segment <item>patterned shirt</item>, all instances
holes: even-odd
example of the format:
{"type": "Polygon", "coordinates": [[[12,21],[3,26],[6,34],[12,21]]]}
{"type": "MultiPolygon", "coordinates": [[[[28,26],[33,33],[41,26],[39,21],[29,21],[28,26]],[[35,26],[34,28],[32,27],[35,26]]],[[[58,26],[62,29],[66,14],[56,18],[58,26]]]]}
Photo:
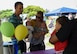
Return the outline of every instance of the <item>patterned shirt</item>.
{"type": "MultiPolygon", "coordinates": [[[[22,22],[21,16],[19,19],[14,13],[9,19],[8,21],[12,23],[16,29],[16,25],[17,27],[18,25],[23,23],[22,22]]],[[[15,39],[15,37],[14,35],[12,39],[15,39]]]]}
{"type": "Polygon", "coordinates": [[[16,29],[16,26],[23,23],[21,17],[18,19],[18,17],[14,14],[9,18],[9,22],[13,23],[13,24],[16,29]]]}

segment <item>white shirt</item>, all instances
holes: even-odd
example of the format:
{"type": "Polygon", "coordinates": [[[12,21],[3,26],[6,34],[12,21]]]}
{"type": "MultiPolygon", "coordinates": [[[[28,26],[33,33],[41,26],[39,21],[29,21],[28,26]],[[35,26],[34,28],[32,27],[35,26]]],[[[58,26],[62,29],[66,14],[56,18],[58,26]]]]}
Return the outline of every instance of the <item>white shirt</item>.
{"type": "Polygon", "coordinates": [[[29,30],[29,36],[28,37],[29,41],[31,41],[32,35],[32,33],[34,30],[32,26],[27,26],[27,27],[29,30]]]}

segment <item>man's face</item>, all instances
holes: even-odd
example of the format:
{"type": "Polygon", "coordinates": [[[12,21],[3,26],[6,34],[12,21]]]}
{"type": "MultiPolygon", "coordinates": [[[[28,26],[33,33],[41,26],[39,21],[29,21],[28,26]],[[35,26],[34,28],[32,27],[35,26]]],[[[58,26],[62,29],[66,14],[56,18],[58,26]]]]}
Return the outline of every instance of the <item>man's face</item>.
{"type": "Polygon", "coordinates": [[[23,10],[23,5],[19,4],[20,5],[16,6],[16,11],[18,14],[22,14],[23,10]]]}

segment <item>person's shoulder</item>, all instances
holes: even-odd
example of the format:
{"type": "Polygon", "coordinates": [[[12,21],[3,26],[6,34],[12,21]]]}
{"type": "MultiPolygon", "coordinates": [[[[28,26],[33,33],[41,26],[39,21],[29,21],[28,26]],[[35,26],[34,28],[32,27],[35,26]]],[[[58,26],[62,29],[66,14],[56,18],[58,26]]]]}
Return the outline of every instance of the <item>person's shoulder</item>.
{"type": "Polygon", "coordinates": [[[72,20],[75,21],[77,22],[77,19],[72,20]]]}
{"type": "Polygon", "coordinates": [[[77,19],[72,19],[74,20],[69,20],[69,23],[73,23],[71,24],[76,23],[77,23],[77,19]]]}
{"type": "Polygon", "coordinates": [[[11,18],[11,19],[15,17],[13,13],[9,18],[11,18]]]}
{"type": "Polygon", "coordinates": [[[72,24],[76,24],[77,26],[77,19],[73,19],[75,20],[72,20],[72,24]]]}
{"type": "Polygon", "coordinates": [[[16,19],[14,18],[16,18],[14,14],[13,14],[9,17],[8,21],[12,21],[16,19]]]}

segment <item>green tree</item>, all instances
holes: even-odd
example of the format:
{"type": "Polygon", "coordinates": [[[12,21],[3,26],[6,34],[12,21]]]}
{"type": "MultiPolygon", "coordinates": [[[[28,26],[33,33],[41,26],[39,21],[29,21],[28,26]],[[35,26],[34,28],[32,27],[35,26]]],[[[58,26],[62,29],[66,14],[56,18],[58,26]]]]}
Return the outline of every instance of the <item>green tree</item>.
{"type": "Polygon", "coordinates": [[[46,11],[42,8],[38,6],[30,5],[25,8],[24,9],[23,13],[27,14],[27,17],[35,16],[34,15],[38,12],[36,11],[40,11],[44,12],[46,11]]]}
{"type": "MultiPolygon", "coordinates": [[[[38,12],[36,11],[40,11],[45,12],[45,10],[39,6],[31,5],[27,6],[25,9],[24,7],[23,13],[28,15],[27,16],[27,17],[36,16],[34,15],[38,12]]],[[[13,14],[12,9],[8,9],[0,11],[0,18],[8,18],[13,14]]]]}
{"type": "Polygon", "coordinates": [[[6,9],[8,10],[4,10],[0,11],[0,18],[9,18],[12,14],[13,13],[11,9],[10,10],[6,9]]]}

